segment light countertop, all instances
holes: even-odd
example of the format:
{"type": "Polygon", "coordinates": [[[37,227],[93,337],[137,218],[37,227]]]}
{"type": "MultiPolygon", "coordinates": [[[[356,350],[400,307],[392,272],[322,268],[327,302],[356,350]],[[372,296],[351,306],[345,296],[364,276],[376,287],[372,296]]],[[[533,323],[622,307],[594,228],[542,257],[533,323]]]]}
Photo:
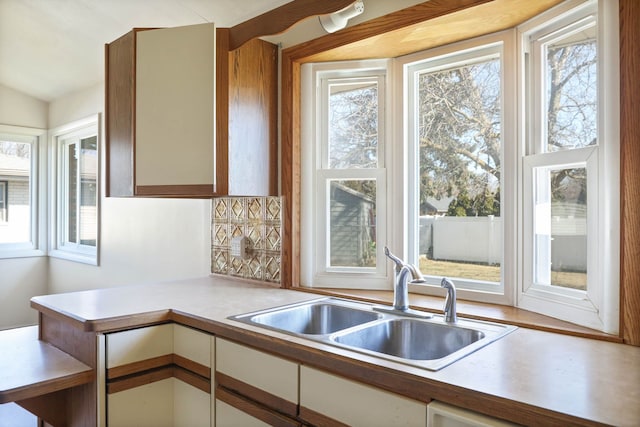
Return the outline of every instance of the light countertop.
{"type": "MultiPolygon", "coordinates": [[[[320,363],[326,368],[335,365],[336,372],[351,362],[400,379],[404,385],[414,383],[426,389],[420,399],[427,397],[455,404],[456,399],[464,406],[480,411],[487,402],[498,405],[491,412],[499,412],[500,405],[511,405],[523,414],[523,420],[531,420],[541,413],[553,418],[559,414],[569,414],[575,424],[604,424],[620,426],[640,426],[640,347],[594,340],[520,328],[495,342],[435,372],[396,363],[229,320],[229,316],[317,298],[317,295],[217,277],[205,277],[191,280],[140,286],[131,286],[34,297],[31,302],[34,308],[50,315],[62,316],[86,331],[104,332],[115,329],[183,317],[202,329],[223,335],[232,331],[231,338],[241,339],[243,332],[249,337],[264,335],[281,348],[289,345],[297,347],[291,357],[303,359],[306,347],[312,357],[308,363],[318,362],[318,354],[327,356],[320,363]]],[[[378,385],[373,374],[371,382],[378,385]]]]}

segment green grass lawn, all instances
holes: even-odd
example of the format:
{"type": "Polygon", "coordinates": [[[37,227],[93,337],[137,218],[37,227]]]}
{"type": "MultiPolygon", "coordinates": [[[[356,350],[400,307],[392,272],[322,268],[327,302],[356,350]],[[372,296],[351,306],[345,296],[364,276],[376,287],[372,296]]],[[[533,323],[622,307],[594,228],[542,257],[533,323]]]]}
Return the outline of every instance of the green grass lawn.
{"type": "MultiPolygon", "coordinates": [[[[431,260],[421,255],[420,260],[420,269],[424,275],[430,275],[448,277],[457,277],[485,281],[500,282],[500,266],[495,266],[467,263],[444,261],[431,260]]],[[[552,285],[584,290],[586,289],[586,273],[562,272],[551,272],[552,285]]]]}

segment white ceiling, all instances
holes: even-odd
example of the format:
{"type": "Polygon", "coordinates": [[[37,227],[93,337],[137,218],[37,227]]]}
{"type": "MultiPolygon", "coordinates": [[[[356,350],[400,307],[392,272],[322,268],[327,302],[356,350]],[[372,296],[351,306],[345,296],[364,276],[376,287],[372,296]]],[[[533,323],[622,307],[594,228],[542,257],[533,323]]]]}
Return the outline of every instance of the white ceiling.
{"type": "Polygon", "coordinates": [[[89,87],[102,81],[104,72],[104,44],[114,40],[134,27],[167,27],[212,22],[221,27],[230,27],[286,3],[291,0],[0,0],[0,84],[4,85],[44,101],[50,101],[75,91],[89,87]]]}

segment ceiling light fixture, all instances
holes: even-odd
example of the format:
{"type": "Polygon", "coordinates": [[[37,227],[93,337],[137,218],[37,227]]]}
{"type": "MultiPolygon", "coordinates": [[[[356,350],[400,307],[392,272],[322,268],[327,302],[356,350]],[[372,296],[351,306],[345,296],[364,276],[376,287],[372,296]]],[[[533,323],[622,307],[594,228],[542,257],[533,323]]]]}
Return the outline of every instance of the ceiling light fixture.
{"type": "Polygon", "coordinates": [[[333,33],[346,27],[348,20],[363,13],[364,11],[364,4],[362,0],[358,0],[341,10],[325,15],[319,16],[319,21],[326,32],[333,33]]]}

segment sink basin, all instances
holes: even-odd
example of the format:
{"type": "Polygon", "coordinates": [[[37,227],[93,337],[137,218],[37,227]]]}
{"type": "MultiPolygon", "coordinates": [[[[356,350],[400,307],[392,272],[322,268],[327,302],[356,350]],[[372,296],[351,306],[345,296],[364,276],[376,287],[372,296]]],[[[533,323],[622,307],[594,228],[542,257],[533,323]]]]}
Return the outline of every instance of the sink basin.
{"type": "Polygon", "coordinates": [[[513,331],[517,327],[489,322],[459,318],[456,323],[446,323],[442,315],[435,315],[420,319],[395,311],[365,303],[330,297],[316,300],[233,316],[229,319],[280,332],[376,357],[431,370],[438,370],[468,355],[513,331]]]}
{"type": "Polygon", "coordinates": [[[332,337],[335,342],[349,346],[411,360],[427,360],[440,359],[484,338],[486,334],[481,331],[470,329],[409,319],[394,319],[332,337]]]}
{"type": "Polygon", "coordinates": [[[379,319],[381,315],[370,310],[368,311],[350,306],[337,300],[321,300],[290,307],[272,310],[248,316],[244,318],[247,322],[295,334],[310,335],[322,335],[329,334],[379,319]]]}

